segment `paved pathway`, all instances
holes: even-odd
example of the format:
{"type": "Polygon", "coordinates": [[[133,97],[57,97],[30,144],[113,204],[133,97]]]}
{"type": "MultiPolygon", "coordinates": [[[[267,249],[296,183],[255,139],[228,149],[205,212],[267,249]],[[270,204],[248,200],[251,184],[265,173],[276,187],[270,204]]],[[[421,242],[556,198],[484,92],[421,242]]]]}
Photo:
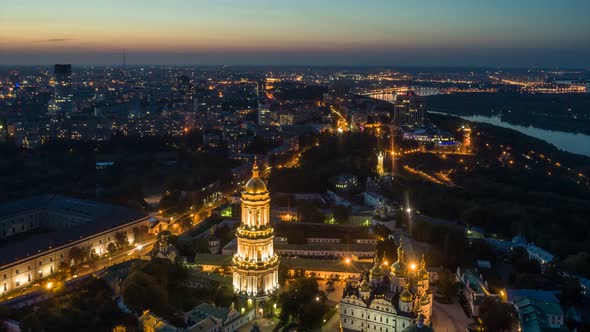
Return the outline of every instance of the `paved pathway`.
{"type": "Polygon", "coordinates": [[[236,330],[239,332],[250,332],[255,323],[256,324],[257,324],[260,329],[260,331],[265,332],[271,332],[278,323],[278,319],[262,318],[258,318],[260,319],[256,319],[252,320],[244,325],[238,329],[236,330]]]}
{"type": "Polygon", "coordinates": [[[328,321],[323,327],[322,325],[321,331],[329,332],[333,332],[340,331],[340,320],[339,311],[337,310],[331,317],[328,321]]]}
{"type": "Polygon", "coordinates": [[[440,332],[445,332],[466,331],[466,329],[472,321],[471,319],[466,316],[459,303],[456,301],[452,304],[444,304],[434,301],[433,306],[433,310],[432,325],[435,331],[440,332]]]}

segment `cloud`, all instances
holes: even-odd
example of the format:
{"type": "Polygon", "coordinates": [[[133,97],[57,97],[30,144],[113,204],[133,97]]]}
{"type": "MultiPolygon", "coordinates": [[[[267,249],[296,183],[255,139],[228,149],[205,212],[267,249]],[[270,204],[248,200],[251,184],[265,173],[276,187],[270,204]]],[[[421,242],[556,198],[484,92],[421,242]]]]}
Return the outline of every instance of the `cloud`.
{"type": "Polygon", "coordinates": [[[53,38],[51,39],[39,40],[36,42],[43,43],[59,43],[73,40],[70,38],[53,38]]]}

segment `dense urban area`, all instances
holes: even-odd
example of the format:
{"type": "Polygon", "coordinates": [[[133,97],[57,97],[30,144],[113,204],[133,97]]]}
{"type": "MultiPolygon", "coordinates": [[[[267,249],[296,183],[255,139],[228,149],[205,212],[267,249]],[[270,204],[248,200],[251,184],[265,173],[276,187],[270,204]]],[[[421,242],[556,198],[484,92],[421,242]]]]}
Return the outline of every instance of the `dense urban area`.
{"type": "Polygon", "coordinates": [[[60,63],[54,66],[0,67],[0,331],[372,331],[379,332],[424,331],[590,331],[590,70],[529,70],[480,68],[197,67],[193,66],[81,66],[60,63]]]}

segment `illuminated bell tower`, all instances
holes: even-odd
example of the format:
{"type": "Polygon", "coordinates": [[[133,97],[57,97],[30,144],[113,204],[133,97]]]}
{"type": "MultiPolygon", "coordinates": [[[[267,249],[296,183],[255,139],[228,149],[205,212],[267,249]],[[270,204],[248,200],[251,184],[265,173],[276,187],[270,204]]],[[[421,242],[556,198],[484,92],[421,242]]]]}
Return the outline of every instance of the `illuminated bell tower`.
{"type": "Polygon", "coordinates": [[[250,304],[252,299],[257,303],[261,302],[273,293],[278,287],[278,272],[279,260],[273,249],[274,231],[270,224],[270,196],[265,183],[259,176],[258,167],[255,160],[253,167],[252,177],[246,184],[242,192],[241,201],[242,212],[241,217],[241,223],[236,232],[237,240],[237,252],[233,258],[233,287],[236,294],[248,300],[250,304]]]}

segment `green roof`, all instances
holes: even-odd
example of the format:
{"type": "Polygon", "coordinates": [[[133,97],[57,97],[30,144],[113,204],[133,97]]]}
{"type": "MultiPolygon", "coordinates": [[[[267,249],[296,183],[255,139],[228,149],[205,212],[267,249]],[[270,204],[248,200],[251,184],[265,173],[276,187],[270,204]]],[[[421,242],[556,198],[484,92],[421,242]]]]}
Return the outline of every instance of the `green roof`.
{"type": "Polygon", "coordinates": [[[317,259],[303,258],[292,258],[280,257],[280,264],[292,269],[297,269],[332,272],[353,273],[359,273],[371,267],[372,263],[367,263],[352,261],[350,263],[346,263],[342,260],[317,259]]]}
{"type": "Polygon", "coordinates": [[[232,255],[207,254],[203,253],[198,253],[195,257],[195,265],[211,265],[226,266],[232,264],[232,255]]]}
{"type": "Polygon", "coordinates": [[[469,285],[472,290],[477,293],[480,293],[489,294],[489,292],[478,275],[473,271],[467,268],[464,272],[464,276],[467,282],[468,281],[469,281],[469,285]]]}
{"type": "Polygon", "coordinates": [[[230,308],[218,308],[211,305],[207,303],[202,303],[186,314],[191,317],[195,323],[196,323],[209,317],[214,317],[222,321],[226,319],[230,311],[230,308]]]}
{"type": "Polygon", "coordinates": [[[355,243],[351,244],[341,243],[318,243],[296,244],[276,243],[274,246],[275,250],[303,250],[326,251],[335,251],[344,252],[348,251],[352,252],[356,251],[373,252],[375,251],[375,244],[361,244],[355,243]]]}

